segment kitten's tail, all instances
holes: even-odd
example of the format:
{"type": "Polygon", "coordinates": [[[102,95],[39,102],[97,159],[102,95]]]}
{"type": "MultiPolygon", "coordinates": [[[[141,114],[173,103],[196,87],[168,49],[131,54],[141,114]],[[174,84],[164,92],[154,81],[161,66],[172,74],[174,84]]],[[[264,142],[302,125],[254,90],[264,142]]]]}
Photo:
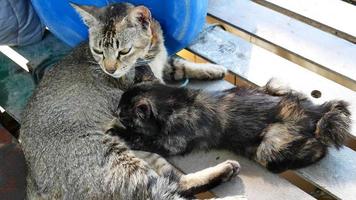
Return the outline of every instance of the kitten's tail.
{"type": "Polygon", "coordinates": [[[316,127],[315,134],[321,143],[327,146],[336,146],[334,147],[339,148],[343,145],[346,138],[349,133],[350,129],[351,120],[350,118],[351,114],[348,108],[348,103],[344,101],[331,101],[322,105],[323,108],[328,109],[317,123],[316,127]]]}

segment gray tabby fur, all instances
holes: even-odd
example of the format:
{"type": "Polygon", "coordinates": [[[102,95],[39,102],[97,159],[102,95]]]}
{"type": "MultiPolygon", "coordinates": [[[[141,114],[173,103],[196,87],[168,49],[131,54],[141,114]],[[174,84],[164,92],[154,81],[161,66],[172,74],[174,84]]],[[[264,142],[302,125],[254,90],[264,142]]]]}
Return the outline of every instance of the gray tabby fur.
{"type": "MultiPolygon", "coordinates": [[[[214,167],[206,169],[191,175],[183,175],[179,173],[163,159],[156,156],[145,156],[139,152],[131,151],[120,138],[108,134],[106,128],[115,116],[115,112],[123,90],[133,83],[135,72],[133,68],[117,79],[107,75],[96,62],[93,58],[88,44],[82,44],[74,49],[72,53],[58,63],[46,73],[30,100],[23,114],[23,121],[20,133],[20,140],[25,156],[28,168],[27,183],[27,199],[120,199],[124,200],[135,199],[190,199],[192,194],[200,191],[236,176],[240,165],[235,161],[226,161],[214,167]],[[156,165],[152,164],[156,160],[163,164],[156,165]]],[[[229,199],[240,199],[240,197],[232,197],[229,199]]]]}

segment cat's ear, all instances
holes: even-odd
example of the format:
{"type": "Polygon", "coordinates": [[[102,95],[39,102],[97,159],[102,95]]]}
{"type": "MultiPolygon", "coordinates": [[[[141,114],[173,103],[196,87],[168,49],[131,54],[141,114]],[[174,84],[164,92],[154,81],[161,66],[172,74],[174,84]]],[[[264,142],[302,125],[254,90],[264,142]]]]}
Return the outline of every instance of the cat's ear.
{"type": "Polygon", "coordinates": [[[80,5],[70,2],[70,4],[78,13],[82,18],[85,24],[89,27],[91,27],[95,25],[99,22],[99,18],[98,15],[100,11],[100,8],[94,6],[90,6],[80,5]]]}
{"type": "Polygon", "coordinates": [[[147,119],[151,117],[151,115],[155,113],[153,109],[152,102],[150,100],[146,99],[142,99],[136,103],[134,109],[134,113],[135,111],[136,115],[142,119],[147,119]]]}
{"type": "Polygon", "coordinates": [[[148,28],[150,24],[152,19],[150,10],[144,6],[138,6],[134,8],[133,8],[130,13],[130,19],[134,24],[138,24],[142,26],[144,28],[148,28]]]}

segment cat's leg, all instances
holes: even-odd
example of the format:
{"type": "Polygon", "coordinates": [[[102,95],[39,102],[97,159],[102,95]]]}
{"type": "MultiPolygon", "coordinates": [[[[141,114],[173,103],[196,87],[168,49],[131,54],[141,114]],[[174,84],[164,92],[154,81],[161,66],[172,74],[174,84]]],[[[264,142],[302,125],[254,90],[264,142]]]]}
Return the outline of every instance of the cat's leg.
{"type": "Polygon", "coordinates": [[[240,166],[238,162],[229,160],[219,164],[213,167],[207,168],[197,172],[185,175],[178,170],[165,159],[158,154],[142,151],[134,151],[134,154],[138,157],[142,159],[161,176],[170,176],[170,178],[177,179],[179,185],[180,193],[186,196],[191,196],[200,192],[206,191],[214,187],[223,182],[225,182],[236,176],[240,170],[240,166]]]}
{"type": "Polygon", "coordinates": [[[239,173],[240,169],[240,164],[236,161],[228,160],[224,162],[212,167],[207,168],[197,172],[188,174],[186,175],[182,175],[179,181],[179,185],[180,187],[181,193],[187,196],[196,194],[200,192],[206,191],[220,184],[220,183],[228,181],[239,173]]]}
{"type": "Polygon", "coordinates": [[[285,84],[283,83],[279,80],[275,78],[271,78],[266,84],[266,85],[261,88],[261,91],[265,92],[267,94],[274,96],[283,96],[289,93],[290,93],[291,89],[285,84]]]}
{"type": "Polygon", "coordinates": [[[288,169],[293,169],[303,167],[313,163],[319,160],[325,155],[326,151],[326,147],[320,143],[317,139],[308,137],[298,133],[293,133],[289,130],[295,130],[298,128],[287,124],[276,123],[276,124],[271,125],[264,131],[263,135],[263,139],[260,145],[258,147],[254,159],[269,170],[276,173],[282,172],[288,169]]]}
{"type": "Polygon", "coordinates": [[[224,67],[220,65],[207,63],[194,63],[180,58],[175,56],[171,56],[173,57],[170,57],[165,65],[163,72],[164,74],[163,76],[165,80],[181,80],[186,78],[204,80],[209,80],[220,79],[224,78],[225,74],[227,73],[227,69],[224,67]]]}
{"type": "Polygon", "coordinates": [[[278,106],[279,113],[277,113],[280,123],[273,123],[264,130],[261,135],[263,138],[261,143],[256,150],[255,160],[263,165],[270,170],[276,172],[303,167],[316,162],[322,158],[326,153],[328,146],[334,146],[338,148],[342,146],[350,127],[350,114],[347,103],[342,101],[331,101],[318,106],[311,103],[308,105],[305,101],[302,105],[297,97],[288,95],[282,98],[278,106]],[[310,108],[313,115],[308,114],[310,108]]]}
{"type": "Polygon", "coordinates": [[[292,95],[296,97],[300,100],[306,100],[307,98],[305,95],[299,92],[292,89],[285,83],[275,78],[272,78],[267,82],[265,86],[261,87],[262,88],[258,89],[264,93],[274,96],[281,96],[292,95]]]}

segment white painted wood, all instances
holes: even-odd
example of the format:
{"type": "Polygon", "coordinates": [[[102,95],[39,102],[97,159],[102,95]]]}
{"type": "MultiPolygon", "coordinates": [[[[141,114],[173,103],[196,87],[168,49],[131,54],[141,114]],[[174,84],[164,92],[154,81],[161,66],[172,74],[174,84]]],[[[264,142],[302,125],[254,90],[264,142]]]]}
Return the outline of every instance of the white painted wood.
{"type": "Polygon", "coordinates": [[[213,150],[215,151],[203,152],[195,152],[183,157],[179,156],[171,158],[170,161],[178,168],[187,173],[194,172],[209,167],[213,166],[226,160],[236,160],[240,162],[241,166],[241,172],[237,177],[228,182],[224,183],[211,191],[218,197],[223,197],[235,195],[245,195],[248,199],[255,200],[294,200],[315,199],[306,193],[279,176],[269,172],[265,169],[257,164],[245,158],[238,156],[226,151],[213,150]]]}
{"type": "MultiPolygon", "coordinates": [[[[250,1],[242,0],[209,0],[209,14],[231,24],[236,27],[245,31],[254,36],[286,49],[318,64],[330,70],[348,77],[356,83],[356,45],[339,38],[335,36],[308,25],[250,1]]],[[[352,88],[356,90],[356,86],[354,83],[352,88]]]]}
{"type": "Polygon", "coordinates": [[[0,52],[1,52],[5,55],[10,59],[21,67],[28,72],[29,72],[28,65],[27,67],[28,60],[17,52],[10,47],[6,45],[0,45],[0,52]]]}
{"type": "Polygon", "coordinates": [[[298,14],[310,19],[326,25],[340,31],[356,37],[356,25],[354,20],[356,19],[356,6],[346,3],[340,0],[263,0],[271,3],[298,14]]]}
{"type": "Polygon", "coordinates": [[[339,151],[331,149],[329,154],[319,162],[314,165],[296,171],[298,175],[302,176],[304,178],[308,181],[316,185],[321,188],[325,189],[330,195],[338,199],[352,200],[356,199],[356,152],[346,147],[339,151]]]}

